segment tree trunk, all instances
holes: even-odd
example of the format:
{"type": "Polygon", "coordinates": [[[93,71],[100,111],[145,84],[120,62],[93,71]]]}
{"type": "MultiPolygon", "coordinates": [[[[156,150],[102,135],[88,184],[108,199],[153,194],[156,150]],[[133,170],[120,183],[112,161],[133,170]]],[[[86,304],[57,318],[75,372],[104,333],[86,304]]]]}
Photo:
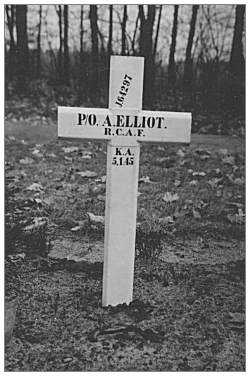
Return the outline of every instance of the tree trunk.
{"type": "Polygon", "coordinates": [[[7,20],[7,24],[10,36],[10,46],[12,46],[12,48],[15,44],[13,29],[14,29],[14,6],[6,5],[5,4],[5,9],[7,20]]]}
{"type": "Polygon", "coordinates": [[[234,32],[231,52],[230,61],[230,69],[233,75],[240,76],[240,77],[244,76],[245,65],[245,61],[243,53],[243,48],[242,39],[244,26],[245,6],[246,5],[236,5],[235,19],[234,32]]]}
{"type": "Polygon", "coordinates": [[[27,5],[16,5],[16,23],[17,43],[16,47],[17,75],[17,90],[20,92],[24,92],[25,90],[27,80],[29,73],[29,68],[28,47],[27,24],[27,5]]]}
{"type": "Polygon", "coordinates": [[[152,37],[155,18],[155,5],[148,5],[148,10],[147,19],[145,16],[143,6],[139,4],[140,19],[141,23],[140,46],[140,54],[145,57],[145,72],[144,77],[145,77],[144,81],[145,83],[144,88],[143,101],[145,106],[152,106],[152,104],[154,93],[154,71],[153,48],[153,42],[152,37]]]}
{"type": "Polygon", "coordinates": [[[68,5],[64,5],[64,81],[66,85],[69,84],[69,73],[70,67],[69,56],[68,37],[68,5]]]}
{"type": "Polygon", "coordinates": [[[9,54],[8,65],[8,71],[7,69],[9,79],[13,78],[13,74],[15,69],[15,45],[16,45],[14,37],[14,33],[15,15],[15,6],[13,5],[5,5],[6,16],[7,18],[7,22],[10,38],[9,54]]]}
{"type": "Polygon", "coordinates": [[[97,6],[95,5],[90,5],[90,11],[89,15],[91,31],[91,41],[92,45],[91,54],[91,66],[92,70],[91,81],[90,94],[92,102],[93,105],[97,105],[99,100],[99,90],[98,85],[99,81],[98,72],[98,26],[97,19],[98,21],[97,10],[97,6]]]}
{"type": "Polygon", "coordinates": [[[104,56],[105,56],[105,46],[104,37],[101,31],[100,30],[98,26],[98,34],[100,42],[100,47],[101,55],[104,56]]]}
{"type": "Polygon", "coordinates": [[[109,65],[110,57],[112,54],[112,46],[113,30],[113,5],[110,5],[109,8],[109,31],[108,48],[108,63],[109,65]]]}
{"type": "Polygon", "coordinates": [[[60,80],[62,79],[63,71],[62,73],[63,59],[63,45],[62,26],[62,10],[61,5],[58,5],[58,9],[56,6],[56,11],[58,15],[59,36],[59,42],[58,61],[58,79],[60,80]]]}
{"type": "Polygon", "coordinates": [[[122,26],[122,42],[121,55],[126,55],[126,30],[127,14],[127,5],[124,5],[123,17],[122,26]]]}
{"type": "Polygon", "coordinates": [[[176,82],[176,76],[175,57],[176,42],[178,23],[178,13],[179,5],[174,5],[174,17],[172,31],[172,37],[171,42],[169,59],[168,74],[168,83],[172,86],[174,86],[176,82]]]}
{"type": "Polygon", "coordinates": [[[155,58],[157,49],[158,38],[159,34],[160,25],[162,10],[162,5],[160,5],[159,9],[159,13],[158,18],[157,27],[155,39],[153,51],[153,58],[155,62],[155,58]]]}
{"type": "Polygon", "coordinates": [[[184,84],[188,86],[192,83],[192,67],[192,60],[191,55],[193,43],[193,41],[195,33],[195,28],[197,16],[199,5],[193,5],[192,8],[192,15],[190,24],[190,28],[189,32],[188,41],[186,49],[185,59],[184,74],[184,84]]]}
{"type": "Polygon", "coordinates": [[[78,101],[80,102],[82,98],[82,95],[84,91],[83,89],[84,87],[84,83],[86,83],[85,70],[84,64],[83,47],[83,38],[84,34],[83,23],[83,15],[84,17],[83,5],[81,5],[80,12],[80,49],[79,68],[79,78],[77,88],[78,86],[78,101]]]}
{"type": "Polygon", "coordinates": [[[145,25],[145,17],[143,5],[139,5],[139,10],[140,28],[139,45],[139,52],[141,56],[144,56],[144,43],[145,25]]]}
{"type": "Polygon", "coordinates": [[[39,21],[38,26],[37,43],[37,71],[36,73],[37,77],[40,77],[41,71],[41,35],[42,17],[42,5],[40,5],[39,8],[39,21]]]}
{"type": "Polygon", "coordinates": [[[80,18],[80,65],[82,65],[83,61],[83,36],[84,32],[83,27],[83,5],[81,5],[80,18]]]}
{"type": "Polygon", "coordinates": [[[135,27],[133,35],[132,43],[131,46],[133,55],[136,55],[135,45],[136,35],[138,27],[140,13],[139,11],[136,19],[135,27]]]}

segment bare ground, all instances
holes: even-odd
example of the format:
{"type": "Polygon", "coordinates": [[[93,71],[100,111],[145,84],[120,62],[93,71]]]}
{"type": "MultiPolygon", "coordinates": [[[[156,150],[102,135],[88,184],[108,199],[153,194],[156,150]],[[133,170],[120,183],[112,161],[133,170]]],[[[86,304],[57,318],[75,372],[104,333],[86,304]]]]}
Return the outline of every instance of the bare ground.
{"type": "MultiPolygon", "coordinates": [[[[130,306],[101,308],[103,244],[103,229],[86,220],[86,211],[103,216],[105,185],[99,180],[105,173],[105,147],[93,143],[57,141],[55,123],[6,121],[5,128],[6,146],[5,157],[7,178],[15,177],[16,181],[11,180],[11,213],[18,209],[24,221],[29,224],[33,217],[45,216],[48,221],[47,237],[50,241],[46,257],[39,252],[37,238],[25,239],[13,246],[5,269],[16,283],[7,278],[6,287],[8,292],[15,289],[20,298],[12,341],[6,350],[5,368],[9,371],[105,371],[112,370],[143,371],[243,371],[245,367],[244,288],[245,269],[244,216],[244,139],[237,137],[202,135],[193,135],[191,145],[187,147],[173,146],[160,148],[156,146],[142,147],[140,177],[149,176],[152,183],[139,183],[138,220],[142,225],[145,236],[157,234],[161,242],[161,251],[158,256],[145,247],[146,256],[138,246],[135,268],[134,301],[130,306]],[[83,170],[95,171],[98,175],[93,179],[81,179],[76,173],[83,170]],[[178,200],[168,203],[161,200],[166,191],[178,194],[178,200]],[[78,151],[66,154],[61,148],[77,146],[78,151]],[[34,182],[41,185],[40,189],[26,190],[34,182]],[[27,157],[35,160],[29,164],[19,162],[27,157]],[[91,153],[91,159],[83,159],[85,151],[91,153]],[[164,226],[159,228],[158,218],[164,226]],[[79,225],[79,231],[71,231],[79,225]]],[[[157,250],[158,244],[151,244],[157,250]]]]}

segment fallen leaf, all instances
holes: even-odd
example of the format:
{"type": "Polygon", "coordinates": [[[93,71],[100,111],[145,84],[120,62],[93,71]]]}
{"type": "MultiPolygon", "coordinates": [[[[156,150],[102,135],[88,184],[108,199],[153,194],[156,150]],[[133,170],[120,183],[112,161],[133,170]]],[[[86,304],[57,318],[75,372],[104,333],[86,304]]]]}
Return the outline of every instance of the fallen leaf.
{"type": "Polygon", "coordinates": [[[222,160],[223,163],[225,164],[234,165],[235,161],[235,158],[233,156],[227,155],[229,156],[225,156],[222,160]]]}
{"type": "Polygon", "coordinates": [[[193,180],[189,182],[189,185],[191,186],[195,186],[199,183],[198,182],[197,180],[193,180]]]}
{"type": "Polygon", "coordinates": [[[105,201],[105,199],[106,199],[104,195],[99,195],[98,194],[97,199],[101,201],[105,201]]]}
{"type": "Polygon", "coordinates": [[[53,153],[48,153],[47,156],[52,158],[56,158],[56,155],[53,153]]]}
{"type": "Polygon", "coordinates": [[[80,157],[83,159],[91,159],[92,157],[92,152],[88,151],[83,151],[79,152],[80,157]]]}
{"type": "Polygon", "coordinates": [[[170,157],[160,157],[156,159],[157,162],[162,163],[170,160],[170,157]]]}
{"type": "Polygon", "coordinates": [[[202,160],[206,160],[209,159],[210,156],[206,154],[202,154],[204,155],[200,155],[200,159],[202,160]]]}
{"type": "Polygon", "coordinates": [[[34,198],[34,200],[37,204],[41,204],[44,202],[42,200],[38,198],[34,198]]]}
{"type": "Polygon", "coordinates": [[[80,149],[79,148],[75,146],[71,146],[69,147],[63,147],[62,150],[65,151],[63,152],[67,154],[68,153],[76,152],[80,149]]]}
{"type": "Polygon", "coordinates": [[[203,208],[208,207],[206,206],[210,205],[202,200],[198,203],[197,207],[198,205],[198,208],[202,209],[203,208]]]}
{"type": "Polygon", "coordinates": [[[63,362],[66,363],[70,362],[74,359],[70,357],[66,358],[65,359],[64,357],[63,362]]]}
{"type": "Polygon", "coordinates": [[[44,203],[49,206],[54,203],[55,200],[53,196],[49,196],[51,197],[48,197],[44,199],[43,200],[44,203]]]}
{"type": "Polygon", "coordinates": [[[104,224],[104,217],[102,216],[94,215],[93,213],[87,212],[87,216],[88,215],[90,221],[94,223],[99,223],[104,224]]]}
{"type": "Polygon", "coordinates": [[[91,188],[87,185],[81,185],[77,187],[77,191],[82,194],[85,195],[89,193],[90,189],[91,188]]]}
{"type": "Polygon", "coordinates": [[[54,172],[53,171],[51,168],[50,170],[48,170],[44,171],[44,175],[46,176],[54,172]]]}
{"type": "Polygon", "coordinates": [[[228,155],[228,149],[219,149],[219,153],[223,155],[228,155]]]}
{"type": "Polygon", "coordinates": [[[159,221],[162,225],[173,224],[174,222],[174,220],[172,216],[166,216],[168,217],[160,218],[159,221]]]}
{"type": "Polygon", "coordinates": [[[244,323],[245,321],[245,315],[244,313],[234,312],[235,313],[229,312],[230,320],[230,321],[240,323],[244,323]]]}
{"type": "Polygon", "coordinates": [[[226,174],[226,176],[231,183],[234,183],[234,175],[232,174],[226,174]]]}
{"type": "Polygon", "coordinates": [[[74,161],[73,160],[73,158],[71,157],[66,156],[64,157],[65,159],[66,160],[70,162],[74,161]]]}
{"type": "Polygon", "coordinates": [[[101,185],[90,185],[89,188],[89,192],[95,194],[102,194],[103,192],[103,186],[101,185]]]}
{"type": "Polygon", "coordinates": [[[197,210],[193,209],[193,217],[196,219],[201,219],[201,215],[200,214],[197,210]]]}
{"type": "Polygon", "coordinates": [[[236,206],[238,208],[242,208],[244,205],[242,203],[232,202],[227,203],[234,206],[236,206]]]}
{"type": "Polygon", "coordinates": [[[81,228],[81,226],[76,226],[72,228],[71,229],[72,232],[76,232],[80,230],[81,228]]]}
{"type": "Polygon", "coordinates": [[[176,187],[180,186],[181,183],[180,180],[176,180],[175,179],[174,184],[176,187]]]}
{"type": "Polygon", "coordinates": [[[18,161],[20,162],[18,163],[25,164],[32,164],[34,161],[34,159],[27,157],[18,161]]]}
{"type": "Polygon", "coordinates": [[[203,160],[205,159],[208,159],[211,154],[211,152],[207,150],[200,148],[198,149],[196,149],[195,152],[197,154],[201,157],[199,158],[203,160]]]}
{"type": "Polygon", "coordinates": [[[77,174],[84,178],[92,178],[97,176],[97,173],[92,171],[86,170],[87,171],[77,172],[77,174]]]}
{"type": "Polygon", "coordinates": [[[35,183],[31,184],[29,187],[25,188],[28,190],[35,191],[42,191],[43,189],[42,185],[41,185],[37,183],[35,183]]]}
{"type": "Polygon", "coordinates": [[[24,231],[32,231],[41,227],[42,227],[47,224],[47,220],[43,217],[36,217],[33,219],[33,223],[29,225],[24,228],[24,231]]]}
{"type": "Polygon", "coordinates": [[[240,224],[244,224],[245,222],[245,216],[241,208],[239,208],[238,211],[238,213],[234,214],[229,214],[228,213],[227,218],[232,224],[235,223],[240,224]]]}
{"type": "Polygon", "coordinates": [[[153,355],[155,352],[155,348],[148,345],[147,344],[143,344],[143,352],[148,355],[150,356],[154,356],[153,355]]]}
{"type": "Polygon", "coordinates": [[[12,262],[16,262],[21,259],[24,259],[26,255],[24,254],[26,253],[19,253],[15,255],[11,255],[7,256],[9,257],[9,260],[10,258],[12,262]]]}
{"type": "Polygon", "coordinates": [[[86,220],[78,221],[76,226],[72,227],[71,230],[72,232],[76,232],[88,226],[89,223],[87,219],[84,219],[86,220]]]}
{"type": "Polygon", "coordinates": [[[188,163],[188,161],[187,161],[184,159],[180,161],[180,166],[182,166],[188,163]]]}
{"type": "Polygon", "coordinates": [[[143,177],[139,179],[139,183],[151,183],[149,176],[143,176],[143,177]]]}
{"type": "Polygon", "coordinates": [[[33,155],[40,154],[40,150],[38,149],[34,149],[32,152],[33,155]]]}
{"type": "Polygon", "coordinates": [[[182,149],[179,149],[176,154],[180,157],[184,157],[185,155],[185,154],[182,149]]]}
{"type": "Polygon", "coordinates": [[[210,180],[209,179],[208,183],[212,188],[216,188],[218,184],[222,179],[223,178],[214,178],[210,180]]]}
{"type": "Polygon", "coordinates": [[[43,156],[44,155],[40,153],[36,153],[35,156],[34,153],[32,153],[34,156],[38,158],[42,158],[43,156]]]}
{"type": "Polygon", "coordinates": [[[202,176],[202,177],[206,176],[206,173],[202,171],[203,172],[193,172],[192,175],[195,176],[202,176]]]}
{"type": "Polygon", "coordinates": [[[179,198],[178,194],[177,193],[173,194],[169,192],[166,192],[162,199],[166,202],[169,203],[177,201],[179,198]]]}
{"type": "Polygon", "coordinates": [[[243,185],[245,183],[245,179],[242,177],[240,178],[236,178],[234,181],[235,184],[239,185],[243,185]]]}
{"type": "Polygon", "coordinates": [[[236,172],[238,170],[238,166],[234,165],[231,167],[233,168],[233,172],[236,172]]]}

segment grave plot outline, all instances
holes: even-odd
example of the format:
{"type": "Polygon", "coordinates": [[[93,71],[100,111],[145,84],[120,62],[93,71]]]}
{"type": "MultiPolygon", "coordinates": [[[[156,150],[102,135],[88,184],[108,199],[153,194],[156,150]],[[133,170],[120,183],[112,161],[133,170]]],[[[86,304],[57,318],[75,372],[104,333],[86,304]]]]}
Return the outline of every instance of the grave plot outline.
{"type": "Polygon", "coordinates": [[[191,113],[184,113],[160,111],[142,111],[142,104],[144,61],[144,57],[111,56],[109,90],[109,109],[70,107],[58,106],[58,138],[94,139],[107,141],[107,165],[105,217],[104,257],[102,306],[115,305],[124,303],[128,304],[132,301],[133,293],[136,224],[139,165],[140,142],[161,143],[190,143],[191,131],[191,113]]]}

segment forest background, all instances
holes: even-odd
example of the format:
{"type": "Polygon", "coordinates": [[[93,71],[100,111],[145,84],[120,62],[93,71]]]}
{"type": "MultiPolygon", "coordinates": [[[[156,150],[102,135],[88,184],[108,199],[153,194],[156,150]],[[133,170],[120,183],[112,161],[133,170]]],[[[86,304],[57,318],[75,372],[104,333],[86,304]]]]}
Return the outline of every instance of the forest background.
{"type": "Polygon", "coordinates": [[[206,133],[239,134],[244,133],[245,91],[245,5],[202,5],[5,5],[5,88],[7,105],[6,114],[25,116],[24,106],[33,107],[42,116],[56,118],[56,105],[87,106],[107,106],[108,100],[109,61],[112,54],[145,57],[144,92],[143,104],[145,109],[193,111],[193,131],[206,133]],[[22,98],[22,104],[17,105],[18,99],[22,98]]]}

